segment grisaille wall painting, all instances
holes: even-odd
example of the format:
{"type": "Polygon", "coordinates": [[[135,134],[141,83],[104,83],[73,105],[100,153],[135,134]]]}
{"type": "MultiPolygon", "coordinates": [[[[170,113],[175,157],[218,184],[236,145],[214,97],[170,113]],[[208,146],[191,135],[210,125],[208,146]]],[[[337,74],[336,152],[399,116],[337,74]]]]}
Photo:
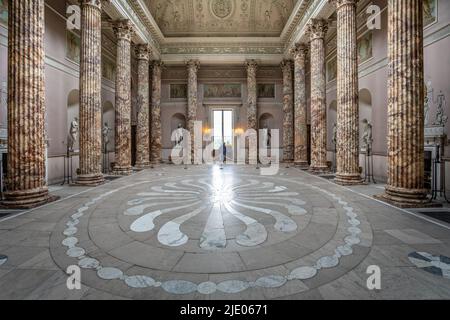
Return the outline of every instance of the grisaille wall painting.
{"type": "Polygon", "coordinates": [[[257,92],[258,98],[275,98],[275,84],[258,84],[257,88],[257,92]]]}
{"type": "Polygon", "coordinates": [[[0,0],[0,24],[6,26],[7,26],[8,22],[8,1],[6,0],[0,0]]]}
{"type": "Polygon", "coordinates": [[[205,84],[204,87],[204,97],[207,98],[242,98],[241,84],[205,84]]]}
{"type": "Polygon", "coordinates": [[[373,52],[372,47],[373,49],[372,43],[373,35],[372,37],[372,32],[367,32],[367,33],[362,36],[362,37],[358,39],[357,47],[358,53],[358,63],[362,63],[368,60],[373,57],[373,52]]]}
{"type": "Polygon", "coordinates": [[[338,58],[334,57],[332,59],[327,62],[326,72],[327,76],[326,75],[327,81],[328,82],[330,82],[337,79],[337,59],[338,58]]]}
{"type": "Polygon", "coordinates": [[[187,84],[170,84],[170,98],[173,99],[186,99],[187,97],[187,90],[188,92],[187,84]]]}
{"type": "Polygon", "coordinates": [[[80,37],[74,33],[67,30],[66,35],[66,58],[78,64],[80,63],[80,37]]]}
{"type": "Polygon", "coordinates": [[[205,35],[222,36],[263,36],[268,37],[280,35],[284,27],[292,12],[297,0],[180,0],[146,0],[147,6],[166,37],[183,36],[201,36],[205,35]]]}
{"type": "Polygon", "coordinates": [[[423,1],[424,15],[424,26],[427,26],[433,23],[437,20],[437,0],[425,0],[423,1]]]}
{"type": "Polygon", "coordinates": [[[116,71],[115,63],[111,60],[103,56],[102,59],[102,77],[114,82],[115,81],[116,71]]]}

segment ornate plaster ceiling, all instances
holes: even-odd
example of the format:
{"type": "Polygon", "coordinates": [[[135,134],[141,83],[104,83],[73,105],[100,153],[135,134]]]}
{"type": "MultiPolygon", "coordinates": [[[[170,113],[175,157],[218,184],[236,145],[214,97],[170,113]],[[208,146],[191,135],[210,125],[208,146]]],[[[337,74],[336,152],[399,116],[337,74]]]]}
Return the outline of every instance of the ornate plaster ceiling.
{"type": "Polygon", "coordinates": [[[293,10],[297,0],[145,0],[151,13],[165,37],[279,37],[293,10]]]}

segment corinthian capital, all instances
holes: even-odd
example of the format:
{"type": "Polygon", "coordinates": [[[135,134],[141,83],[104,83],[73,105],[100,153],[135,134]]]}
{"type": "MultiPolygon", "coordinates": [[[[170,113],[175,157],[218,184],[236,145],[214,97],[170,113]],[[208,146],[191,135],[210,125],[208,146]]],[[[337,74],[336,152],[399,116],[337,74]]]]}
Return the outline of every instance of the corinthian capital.
{"type": "Polygon", "coordinates": [[[258,65],[256,61],[256,60],[251,59],[253,60],[247,60],[245,63],[245,65],[247,69],[247,71],[252,71],[256,72],[258,65]]]}
{"type": "Polygon", "coordinates": [[[292,72],[292,69],[293,65],[291,60],[285,59],[281,62],[281,64],[280,65],[283,72],[283,73],[287,73],[292,72]]]}
{"type": "Polygon", "coordinates": [[[336,6],[337,9],[341,8],[342,6],[349,5],[356,6],[359,0],[329,0],[329,3],[336,6]]]}
{"type": "Polygon", "coordinates": [[[301,59],[306,59],[306,58],[308,51],[308,47],[306,44],[302,43],[296,43],[294,47],[290,50],[290,52],[294,59],[303,58],[301,59]]]}
{"type": "Polygon", "coordinates": [[[196,72],[199,70],[200,66],[200,62],[197,60],[188,60],[186,63],[187,68],[188,66],[188,70],[194,70],[196,72]]]}
{"type": "Polygon", "coordinates": [[[94,7],[99,10],[101,10],[102,6],[102,1],[100,0],[79,0],[79,2],[82,7],[86,6],[90,6],[94,7]]]}
{"type": "Polygon", "coordinates": [[[148,44],[140,44],[136,46],[135,51],[137,60],[150,60],[150,57],[152,53],[151,49],[148,44]]]}
{"type": "Polygon", "coordinates": [[[113,29],[115,34],[118,39],[123,39],[129,41],[131,41],[131,39],[133,35],[133,25],[130,20],[120,20],[113,23],[113,29]]]}
{"type": "Polygon", "coordinates": [[[311,21],[308,25],[307,32],[309,33],[310,39],[311,40],[320,39],[324,39],[326,34],[328,30],[328,21],[324,19],[311,19],[311,21]]]}

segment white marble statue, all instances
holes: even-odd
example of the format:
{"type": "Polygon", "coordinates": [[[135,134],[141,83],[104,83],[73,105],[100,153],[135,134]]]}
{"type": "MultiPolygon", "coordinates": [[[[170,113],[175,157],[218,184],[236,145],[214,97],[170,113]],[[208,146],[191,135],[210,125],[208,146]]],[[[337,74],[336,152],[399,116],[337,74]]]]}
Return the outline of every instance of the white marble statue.
{"type": "Polygon", "coordinates": [[[183,127],[181,123],[179,123],[175,133],[175,142],[176,146],[180,145],[183,140],[183,127]]]}
{"type": "Polygon", "coordinates": [[[365,119],[362,121],[364,125],[364,129],[362,139],[362,144],[364,149],[368,155],[370,154],[372,147],[373,140],[372,131],[372,124],[366,119],[365,119]]]}
{"type": "Polygon", "coordinates": [[[106,152],[106,148],[109,142],[109,132],[113,130],[110,128],[109,127],[107,122],[105,122],[103,127],[102,130],[103,144],[106,152]]]}
{"type": "Polygon", "coordinates": [[[78,119],[76,116],[72,121],[70,125],[69,134],[68,144],[69,150],[73,152],[75,144],[78,139],[79,128],[78,119]]]}

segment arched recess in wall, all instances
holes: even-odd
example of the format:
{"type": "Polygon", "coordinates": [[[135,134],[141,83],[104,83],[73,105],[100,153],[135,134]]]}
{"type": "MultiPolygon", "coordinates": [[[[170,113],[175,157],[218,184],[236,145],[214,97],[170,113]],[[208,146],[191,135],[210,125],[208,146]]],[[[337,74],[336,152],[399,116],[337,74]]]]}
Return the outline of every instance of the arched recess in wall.
{"type": "Polygon", "coordinates": [[[186,128],[186,118],[184,114],[180,113],[177,113],[173,115],[172,116],[170,121],[171,125],[171,129],[169,135],[169,141],[170,141],[172,133],[177,129],[180,124],[183,128],[186,128]]]}
{"type": "Polygon", "coordinates": [[[272,114],[268,113],[265,113],[261,115],[259,119],[259,128],[262,129],[266,128],[270,129],[274,129],[275,121],[274,122],[274,117],[272,114]]]}
{"type": "MultiPolygon", "coordinates": [[[[103,103],[102,112],[102,129],[105,127],[105,122],[109,128],[112,130],[109,130],[108,135],[109,141],[107,146],[108,152],[114,152],[115,144],[115,111],[113,103],[109,101],[107,101],[103,103]]],[[[102,130],[102,138],[103,136],[103,130],[102,130]]]]}
{"type": "Polygon", "coordinates": [[[363,120],[366,119],[371,123],[373,124],[372,121],[372,110],[373,112],[372,103],[372,96],[369,90],[367,89],[361,89],[359,93],[359,116],[360,140],[362,136],[364,129],[363,120]]]}
{"type": "Polygon", "coordinates": [[[337,100],[333,100],[329,105],[327,115],[327,149],[332,150],[334,150],[333,137],[333,129],[335,122],[337,125],[337,100]]]}
{"type": "MultiPolygon", "coordinates": [[[[75,90],[70,91],[68,95],[67,102],[67,118],[66,122],[67,126],[66,135],[66,144],[69,140],[69,133],[71,126],[72,121],[76,118],[79,125],[79,90],[77,89],[73,89],[75,90]]],[[[74,145],[74,150],[79,150],[79,135],[78,138],[74,145]]]]}

